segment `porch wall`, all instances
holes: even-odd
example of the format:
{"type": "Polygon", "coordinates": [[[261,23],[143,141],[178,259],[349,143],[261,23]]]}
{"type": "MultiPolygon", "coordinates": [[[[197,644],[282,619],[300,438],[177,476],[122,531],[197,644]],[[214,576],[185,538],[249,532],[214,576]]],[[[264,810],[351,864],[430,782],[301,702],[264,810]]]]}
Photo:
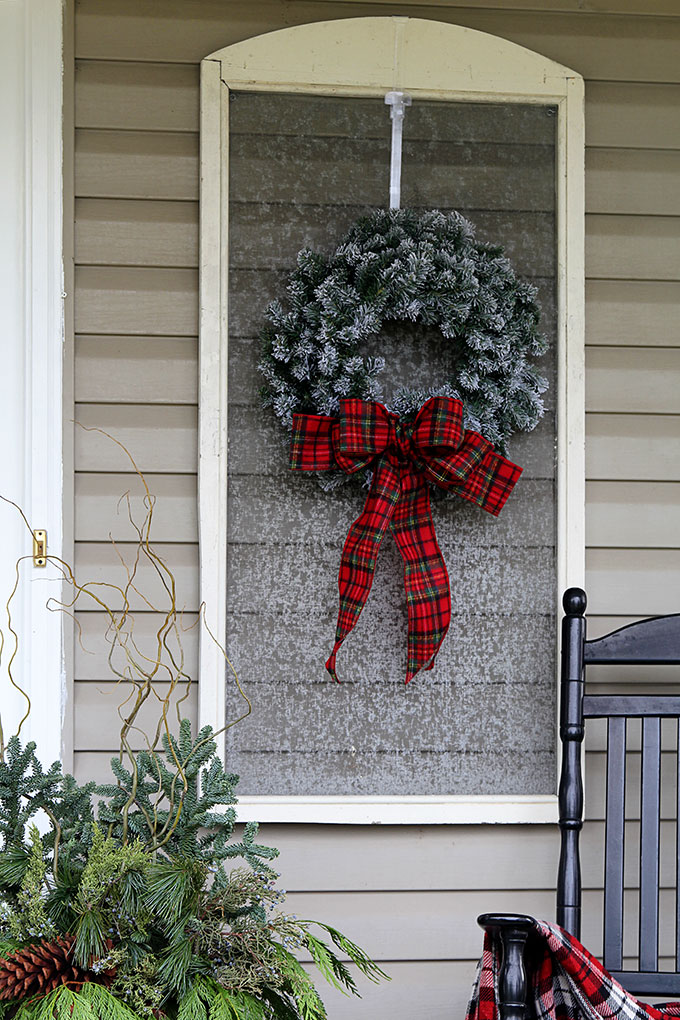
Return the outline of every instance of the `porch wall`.
{"type": "MultiPolygon", "coordinates": [[[[586,13],[580,0],[498,0],[418,4],[248,0],[82,0],[76,6],[76,421],[111,431],[133,451],[159,499],[155,537],[174,568],[189,612],[198,607],[196,480],[198,253],[198,64],[203,55],[246,37],[307,21],[366,15],[401,14],[449,21],[501,35],[575,68],[586,77],[587,197],[587,582],[595,629],[602,631],[636,616],[677,610],[680,560],[680,335],[674,309],[680,299],[680,13],[676,0],[605,0],[587,5],[610,13],[586,13]]],[[[557,836],[549,827],[352,827],[267,825],[262,836],[282,848],[281,867],[292,910],[300,915],[325,917],[358,939],[391,972],[393,984],[366,993],[362,1005],[330,996],[332,1018],[461,1016],[481,942],[473,918],[484,909],[515,909],[552,917],[557,836]]],[[[119,449],[98,434],[76,429],[76,563],[88,577],[99,577],[116,559],[107,539],[118,498],[135,481],[119,449]]],[[[101,692],[108,675],[104,655],[76,652],[74,768],[80,779],[101,773],[116,743],[115,695],[103,719],[101,692]]],[[[600,874],[595,825],[586,838],[585,882],[588,902],[597,903],[600,874]]],[[[589,751],[588,814],[600,816],[601,753],[594,744],[589,751]]],[[[86,646],[100,625],[92,613],[81,616],[86,646]]],[[[592,922],[583,935],[596,950],[601,936],[592,922]]],[[[188,669],[195,675],[196,642],[188,637],[188,669]]],[[[123,543],[131,534],[119,516],[113,534],[123,543]]]]}

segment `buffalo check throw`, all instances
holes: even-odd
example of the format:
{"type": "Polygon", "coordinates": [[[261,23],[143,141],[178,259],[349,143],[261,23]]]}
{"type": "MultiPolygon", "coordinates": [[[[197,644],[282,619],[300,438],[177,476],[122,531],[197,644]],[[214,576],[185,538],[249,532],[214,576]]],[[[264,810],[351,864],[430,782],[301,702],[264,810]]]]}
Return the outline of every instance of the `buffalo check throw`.
{"type": "MultiPolygon", "coordinates": [[[[558,926],[537,920],[535,924],[538,960],[529,994],[529,1014],[538,1020],[594,1020],[661,1020],[672,1017],[680,1017],[680,1001],[654,1006],[639,1001],[629,994],[574,937],[558,926]]],[[[483,953],[465,1020],[499,1020],[499,977],[501,962],[501,942],[485,932],[483,953]]]]}
{"type": "Polygon", "coordinates": [[[325,668],[336,681],[335,663],[338,650],[357,622],[372,585],[380,544],[390,529],[403,559],[408,616],[408,642],[407,683],[422,669],[431,669],[449,625],[451,610],[448,573],[436,537],[430,509],[429,483],[453,491],[497,517],[523,470],[497,453],[489,442],[478,433],[464,429],[462,401],[444,397],[429,398],[412,422],[403,422],[380,403],[356,399],[342,399],[338,417],[307,414],[294,414],[290,451],[291,469],[301,471],[324,471],[338,468],[349,475],[369,466],[374,476],[362,513],[351,526],[344,545],[339,574],[339,607],[335,644],[325,668]]]}

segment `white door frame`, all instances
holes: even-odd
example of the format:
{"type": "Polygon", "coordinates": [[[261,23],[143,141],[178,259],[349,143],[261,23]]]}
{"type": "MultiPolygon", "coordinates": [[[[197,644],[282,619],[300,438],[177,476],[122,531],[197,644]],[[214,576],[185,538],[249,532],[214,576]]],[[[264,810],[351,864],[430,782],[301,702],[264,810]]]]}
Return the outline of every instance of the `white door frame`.
{"type": "MultiPolygon", "coordinates": [[[[2,359],[0,378],[0,434],[4,440],[0,492],[19,503],[33,527],[48,530],[48,553],[61,558],[64,550],[64,310],[63,209],[63,54],[65,5],[61,0],[0,0],[0,126],[5,152],[0,168],[0,328],[2,359]]],[[[46,611],[47,598],[60,595],[60,586],[45,583],[55,570],[34,568],[30,559],[21,566],[22,584],[13,603],[13,625],[19,636],[18,652],[11,671],[32,700],[32,713],[22,728],[21,738],[36,740],[41,760],[50,763],[63,755],[70,744],[66,663],[65,616],[46,611]]],[[[11,687],[6,669],[14,645],[4,606],[14,582],[16,559],[32,552],[32,538],[15,511],[0,503],[0,625],[6,640],[0,671],[0,706],[6,738],[14,732],[27,702],[11,687]]]]}
{"type": "MultiPolygon", "coordinates": [[[[227,546],[228,164],[229,129],[229,89],[376,97],[395,89],[406,90],[416,98],[554,104],[558,115],[556,176],[558,324],[557,442],[558,448],[557,592],[583,583],[585,550],[584,293],[584,86],[581,74],[502,38],[458,26],[416,18],[368,17],[315,23],[269,33],[222,49],[203,59],[201,78],[201,284],[199,442],[199,507],[201,596],[212,631],[222,639],[226,632],[227,546]]],[[[239,818],[281,822],[416,823],[548,822],[557,820],[557,793],[548,796],[298,797],[251,796],[239,798],[239,818]]],[[[200,650],[199,724],[225,725],[225,663],[220,649],[202,634],[200,650]]]]}

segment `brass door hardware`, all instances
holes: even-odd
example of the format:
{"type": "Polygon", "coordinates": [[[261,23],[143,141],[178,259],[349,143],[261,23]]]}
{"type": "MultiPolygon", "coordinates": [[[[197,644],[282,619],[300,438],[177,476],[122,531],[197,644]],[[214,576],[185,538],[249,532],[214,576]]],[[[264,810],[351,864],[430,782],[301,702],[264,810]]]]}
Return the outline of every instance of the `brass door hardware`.
{"type": "Polygon", "coordinates": [[[40,529],[33,530],[33,563],[35,567],[45,567],[47,562],[47,534],[46,530],[40,529]]]}

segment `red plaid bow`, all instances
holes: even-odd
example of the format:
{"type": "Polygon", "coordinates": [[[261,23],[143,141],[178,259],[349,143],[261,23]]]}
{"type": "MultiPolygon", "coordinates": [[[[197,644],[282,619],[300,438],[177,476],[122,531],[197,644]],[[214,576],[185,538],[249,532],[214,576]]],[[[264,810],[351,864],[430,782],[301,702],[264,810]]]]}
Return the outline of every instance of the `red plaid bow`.
{"type": "Polygon", "coordinates": [[[355,627],[372,585],[380,544],[389,526],[404,561],[404,577],[408,610],[408,650],[407,683],[423,668],[430,669],[448,628],[451,614],[448,573],[436,537],[430,511],[429,481],[446,490],[452,490],[497,516],[523,470],[499,455],[479,433],[463,430],[462,401],[445,397],[433,397],[422,406],[413,422],[403,422],[381,404],[357,399],[342,399],[339,417],[294,414],[291,444],[291,466],[293,470],[320,471],[338,467],[350,475],[370,464],[373,470],[372,484],[362,512],[350,529],[343,550],[339,575],[340,602],[335,645],[325,667],[336,681],[335,658],[344,639],[355,627]]]}

